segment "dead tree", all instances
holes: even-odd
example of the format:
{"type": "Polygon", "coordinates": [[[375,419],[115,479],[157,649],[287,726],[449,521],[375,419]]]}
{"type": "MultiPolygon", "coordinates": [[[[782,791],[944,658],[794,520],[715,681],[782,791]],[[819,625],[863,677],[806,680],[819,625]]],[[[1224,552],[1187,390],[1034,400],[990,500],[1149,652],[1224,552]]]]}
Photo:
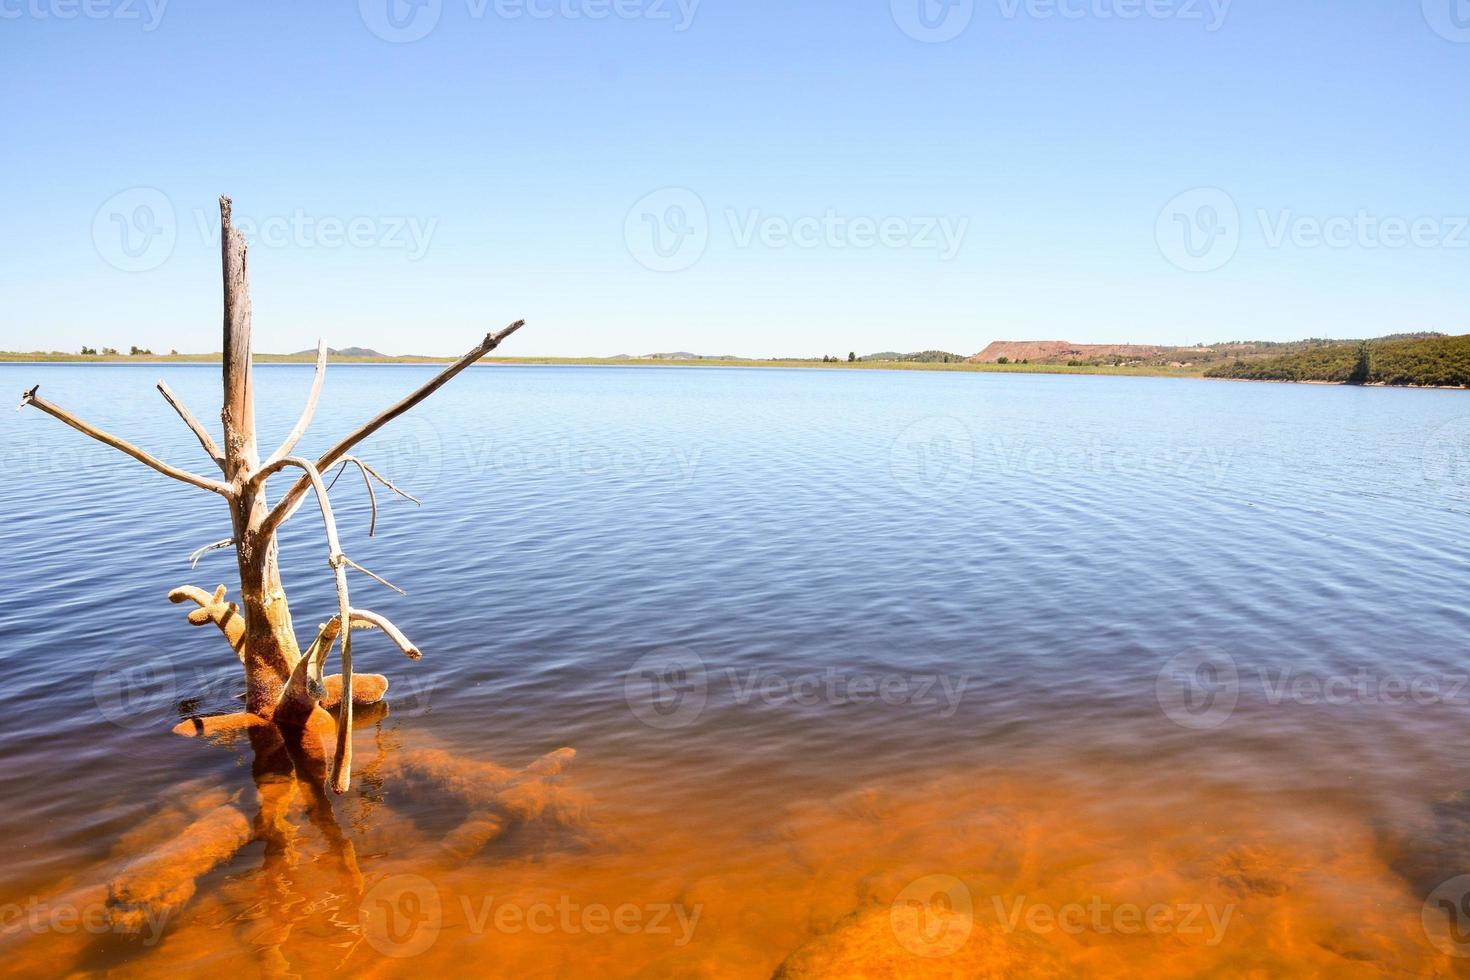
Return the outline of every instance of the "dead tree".
{"type": "Polygon", "coordinates": [[[221,446],[162,381],[157,387],[222,473],[219,479],[178,468],[40,398],[35,386],[23,395],[20,408],[30,405],[171,478],[220,495],[230,507],[232,538],[201,549],[234,547],[240,579],[240,604],[226,601],[223,585],[212,595],[190,585],[173,591],[171,601],[198,603],[189,620],[197,625],[214,622],[222,631],[244,666],[246,690],[245,712],[187,722],[175,729],[189,734],[274,726],[286,742],[299,741],[324,701],[341,700],[330,779],[336,793],[346,792],[350,784],[352,703],[369,703],[381,697],[387,679],[353,673],[352,636],[355,629],[380,629],[410,658],[419,659],[419,650],[386,617],[349,604],[348,569],[379,579],[341,551],[325,478],[337,467],[357,466],[371,494],[374,480],[392,492],[406,495],[350,450],[494,349],[524,324],[522,320],[490,335],[426,383],[344,437],[315,460],[292,454],[312,419],[323,382],[327,348],[318,344],[314,378],[303,413],[282,444],[262,461],[257,445],[252,384],[251,320],[246,240],[231,224],[231,201],[220,197],[223,280],[223,442],[221,446]],[[310,491],[315,497],[325,530],[328,566],[335,580],[338,607],[303,653],[299,646],[279,566],[276,532],[301,507],[310,491]],[[274,505],[267,496],[267,481],[288,468],[301,473],[274,505]],[[323,677],[324,662],[336,644],[340,644],[341,679],[323,677]]]}

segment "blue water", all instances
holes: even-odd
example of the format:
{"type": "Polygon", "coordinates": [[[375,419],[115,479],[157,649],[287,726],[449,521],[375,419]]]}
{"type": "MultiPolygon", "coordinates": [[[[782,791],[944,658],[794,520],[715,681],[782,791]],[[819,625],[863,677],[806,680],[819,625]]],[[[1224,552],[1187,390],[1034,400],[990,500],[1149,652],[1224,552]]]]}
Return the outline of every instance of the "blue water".
{"type": "MultiPolygon", "coordinates": [[[[378,636],[358,639],[357,666],[392,677],[385,732],[413,732],[486,758],[527,760],[562,744],[579,748],[578,766],[669,790],[737,809],[730,788],[779,784],[816,799],[881,778],[981,766],[1120,773],[1162,785],[1186,772],[1280,793],[1329,796],[1406,835],[1435,802],[1470,785],[1463,743],[1470,693],[1455,686],[1467,669],[1470,403],[1464,393],[1141,378],[876,371],[483,366],[468,372],[359,450],[423,506],[381,495],[376,538],[358,475],[346,473],[333,492],[347,554],[409,592],[403,597],[355,575],[352,602],[389,615],[425,652],[411,664],[378,636]],[[1230,716],[1179,714],[1166,666],[1179,655],[1237,669],[1230,716]],[[1284,672],[1321,681],[1347,675],[1433,685],[1436,696],[1275,697],[1262,679],[1284,672]],[[699,698],[697,717],[653,713],[687,697],[699,698]]],[[[239,666],[213,629],[193,629],[164,597],[175,585],[236,586],[231,551],[209,552],[191,572],[186,556],[229,532],[225,504],[211,494],[172,482],[33,411],[0,413],[5,560],[0,569],[0,832],[13,845],[0,876],[7,892],[35,889],[101,854],[162,795],[191,778],[231,779],[241,760],[168,735],[181,716],[238,710],[239,666]]],[[[179,465],[207,474],[212,465],[152,387],[160,376],[211,425],[219,402],[218,367],[199,365],[3,365],[0,390],[29,389],[179,465]]],[[[433,373],[419,366],[332,366],[304,452],[311,455],[433,373]]],[[[335,610],[319,521],[304,507],[282,534],[284,572],[299,632],[335,610]]],[[[311,368],[264,365],[255,372],[264,450],[297,418],[311,368]]]]}

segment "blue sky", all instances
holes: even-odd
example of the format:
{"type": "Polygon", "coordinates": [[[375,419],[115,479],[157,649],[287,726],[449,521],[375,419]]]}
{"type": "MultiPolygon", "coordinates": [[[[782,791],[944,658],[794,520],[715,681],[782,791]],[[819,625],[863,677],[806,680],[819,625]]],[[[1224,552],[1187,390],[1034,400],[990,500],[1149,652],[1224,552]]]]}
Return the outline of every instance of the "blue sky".
{"type": "Polygon", "coordinates": [[[360,344],[391,352],[455,353],[510,319],[530,321],[507,353],[593,355],[679,349],[764,356],[941,348],[970,354],[995,338],[1169,343],[1373,335],[1421,328],[1470,333],[1470,4],[1467,0],[857,0],[803,3],[723,0],[371,0],[325,4],[122,0],[0,0],[0,76],[6,93],[0,287],[0,348],[75,350],[80,344],[218,350],[217,194],[227,191],[251,234],[257,350],[360,344]]]}

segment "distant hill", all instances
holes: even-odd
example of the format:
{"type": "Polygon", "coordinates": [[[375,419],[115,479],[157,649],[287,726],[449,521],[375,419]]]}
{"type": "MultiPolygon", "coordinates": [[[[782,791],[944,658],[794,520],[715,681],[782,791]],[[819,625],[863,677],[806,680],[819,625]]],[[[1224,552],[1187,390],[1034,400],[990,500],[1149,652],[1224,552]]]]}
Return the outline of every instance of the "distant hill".
{"type": "MultiPolygon", "coordinates": [[[[736,355],[701,355],[689,352],[678,352],[652,353],[643,355],[643,359],[664,360],[740,360],[736,355]]],[[[627,355],[618,355],[619,360],[627,355]]]]}
{"type": "MultiPolygon", "coordinates": [[[[328,348],[328,356],[363,357],[384,357],[388,356],[373,349],[355,346],[339,349],[328,348]]],[[[315,348],[296,352],[291,356],[308,356],[313,357],[317,354],[315,348]]]]}
{"type": "Polygon", "coordinates": [[[1066,341],[995,341],[967,360],[978,363],[1027,362],[1045,364],[1154,363],[1192,363],[1208,352],[1208,348],[1121,344],[1102,345],[1094,344],[1077,344],[1066,341]]]}
{"type": "Polygon", "coordinates": [[[1328,344],[1280,356],[1238,360],[1206,370],[1207,377],[1253,380],[1305,381],[1399,385],[1465,387],[1470,386],[1470,335],[1454,336],[1431,335],[1426,337],[1328,344]],[[1366,365],[1359,364],[1366,351],[1366,365]]]}

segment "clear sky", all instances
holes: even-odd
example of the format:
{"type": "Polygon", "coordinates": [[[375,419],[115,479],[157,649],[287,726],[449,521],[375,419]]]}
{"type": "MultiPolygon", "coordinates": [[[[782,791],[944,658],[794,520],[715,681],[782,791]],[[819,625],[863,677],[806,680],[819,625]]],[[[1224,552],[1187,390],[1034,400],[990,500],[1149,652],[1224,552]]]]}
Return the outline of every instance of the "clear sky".
{"type": "Polygon", "coordinates": [[[251,0],[0,0],[0,75],[4,88],[0,348],[74,350],[83,344],[202,351],[220,347],[216,195],[229,192],[251,236],[257,350],[362,344],[392,353],[454,353],[511,319],[530,321],[506,354],[597,355],[674,350],[768,356],[937,348],[972,354],[993,339],[1187,343],[1470,328],[1470,3],[1465,0],[674,0],[251,0]]]}

